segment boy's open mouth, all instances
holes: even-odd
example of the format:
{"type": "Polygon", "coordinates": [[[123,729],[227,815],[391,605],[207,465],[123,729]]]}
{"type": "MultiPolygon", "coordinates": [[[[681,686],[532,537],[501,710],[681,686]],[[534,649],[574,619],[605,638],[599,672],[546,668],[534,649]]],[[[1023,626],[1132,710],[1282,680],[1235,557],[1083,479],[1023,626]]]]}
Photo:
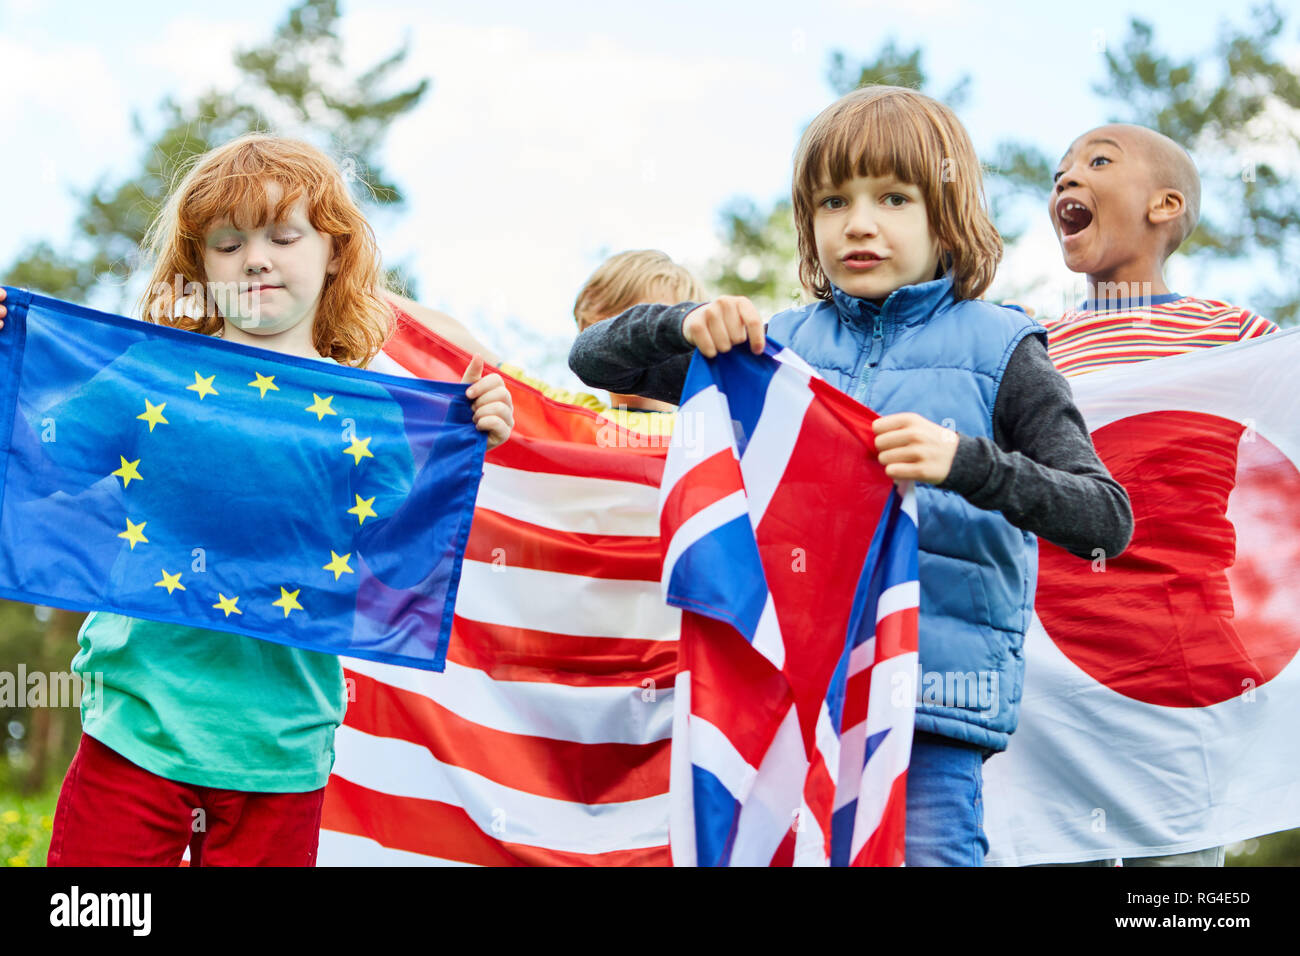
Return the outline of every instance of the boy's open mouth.
{"type": "Polygon", "coordinates": [[[1076,200],[1066,198],[1060,201],[1056,208],[1057,217],[1061,225],[1062,233],[1066,236],[1072,236],[1087,228],[1093,220],[1093,213],[1085,206],[1076,200]]]}

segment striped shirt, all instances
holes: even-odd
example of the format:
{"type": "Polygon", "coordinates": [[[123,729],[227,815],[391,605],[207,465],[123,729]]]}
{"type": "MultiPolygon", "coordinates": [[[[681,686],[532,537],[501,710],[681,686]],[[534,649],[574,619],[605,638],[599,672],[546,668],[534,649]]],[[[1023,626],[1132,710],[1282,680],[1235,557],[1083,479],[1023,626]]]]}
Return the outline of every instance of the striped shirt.
{"type": "Polygon", "coordinates": [[[1171,293],[1142,300],[1120,300],[1099,309],[1090,301],[1055,320],[1042,322],[1049,335],[1049,354],[1057,368],[1069,378],[1107,367],[1158,358],[1245,340],[1277,331],[1277,325],[1253,312],[1218,300],[1203,300],[1171,293]]]}

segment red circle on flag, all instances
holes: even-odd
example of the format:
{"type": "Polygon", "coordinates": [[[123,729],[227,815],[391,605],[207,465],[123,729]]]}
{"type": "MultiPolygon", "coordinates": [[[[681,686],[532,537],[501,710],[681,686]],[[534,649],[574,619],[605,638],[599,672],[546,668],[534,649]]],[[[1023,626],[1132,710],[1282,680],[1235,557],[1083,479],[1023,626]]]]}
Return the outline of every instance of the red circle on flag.
{"type": "Polygon", "coordinates": [[[1135,415],[1099,428],[1092,437],[1099,455],[1130,495],[1136,523],[1131,543],[1121,556],[1082,559],[1040,540],[1040,578],[1035,608],[1049,636],[1067,657],[1096,680],[1131,699],[1172,707],[1205,707],[1245,693],[1275,677],[1300,651],[1300,606],[1294,584],[1300,574],[1300,470],[1261,434],[1246,431],[1241,423],[1203,413],[1164,411],[1135,415]]]}

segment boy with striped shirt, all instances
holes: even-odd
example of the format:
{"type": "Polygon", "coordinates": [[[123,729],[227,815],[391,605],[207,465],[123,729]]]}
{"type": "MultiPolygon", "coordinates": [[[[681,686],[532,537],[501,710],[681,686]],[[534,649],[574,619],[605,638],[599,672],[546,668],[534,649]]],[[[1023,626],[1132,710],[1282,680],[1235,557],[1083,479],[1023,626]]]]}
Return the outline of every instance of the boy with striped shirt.
{"type": "MultiPolygon", "coordinates": [[[[1068,268],[1087,277],[1088,300],[1081,306],[1043,324],[1049,333],[1049,354],[1059,371],[1070,378],[1112,366],[1159,358],[1257,337],[1278,330],[1273,323],[1246,309],[1216,300],[1198,299],[1170,291],[1162,278],[1165,261],[1194,230],[1199,217],[1200,181],[1188,152],[1167,137],[1143,127],[1112,123],[1083,134],[1069,148],[1056,171],[1048,208],[1068,268]]],[[[1214,846],[1198,851],[1123,860],[1126,866],[1222,866],[1225,848],[1214,846]]],[[[1123,617],[1110,618],[1113,608],[1097,607],[1091,619],[1123,641],[1123,617]]],[[[1158,591],[1162,575],[1183,573],[1195,578],[1195,569],[1166,568],[1152,562],[1144,578],[1158,591]]],[[[1135,506],[1135,546],[1119,561],[1142,562],[1142,517],[1135,506]]],[[[1179,624],[1171,610],[1168,627],[1174,654],[1179,624]]],[[[1147,503],[1149,528],[1159,528],[1158,506],[1147,503]]],[[[1115,860],[1101,860],[1079,865],[1115,865],[1115,860]]],[[[1147,462],[1142,467],[1159,468],[1159,464],[1147,462]]],[[[1236,475],[1224,476],[1230,486],[1236,475]]]]}
{"type": "Polygon", "coordinates": [[[1196,168],[1186,151],[1165,136],[1143,127],[1113,124],[1086,133],[1070,146],[1055,175],[1049,210],[1069,270],[1087,275],[1088,300],[1078,309],[1067,311],[1060,319],[1043,323],[1049,332],[1049,352],[1059,370],[1067,376],[1084,374],[1104,367],[1172,355],[1259,336],[1277,330],[1274,324],[1250,311],[1221,301],[1197,299],[1171,292],[1163,280],[1163,264],[1195,228],[1199,217],[1200,185],[1196,168]]]}

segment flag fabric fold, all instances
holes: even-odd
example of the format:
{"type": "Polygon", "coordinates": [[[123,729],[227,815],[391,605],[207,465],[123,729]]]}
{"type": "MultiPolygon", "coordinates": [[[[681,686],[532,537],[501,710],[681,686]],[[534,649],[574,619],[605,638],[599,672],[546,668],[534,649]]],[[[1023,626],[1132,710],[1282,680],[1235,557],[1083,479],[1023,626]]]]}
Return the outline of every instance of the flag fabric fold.
{"type": "Polygon", "coordinates": [[[734,351],[710,361],[696,356],[685,387],[678,421],[691,422],[694,442],[671,448],[660,492],[663,585],[669,603],[683,609],[673,740],[670,835],[674,862],[679,865],[900,865],[903,861],[903,815],[915,700],[918,599],[915,499],[910,487],[900,492],[875,461],[872,412],[825,383],[794,354],[770,344],[764,357],[734,351]]]}
{"type": "MultiPolygon", "coordinates": [[[[516,410],[512,439],[488,453],[469,541],[445,673],[433,674],[362,661],[344,661],[350,699],[325,800],[318,862],[322,865],[668,865],[669,753],[680,612],[664,604],[660,590],[657,496],[667,445],[627,431],[589,410],[555,401],[519,381],[507,379],[516,410]]],[[[458,380],[471,356],[412,321],[401,317],[396,332],[372,366],[392,375],[458,380]]]]}
{"type": "Polygon", "coordinates": [[[1043,542],[1035,619],[1025,642],[1026,676],[1019,727],[1008,750],[985,764],[986,829],[990,840],[989,864],[1017,865],[1163,855],[1194,851],[1300,826],[1300,735],[1300,659],[1300,396],[1290,379],[1300,359],[1300,329],[1234,344],[1100,371],[1070,380],[1100,457],[1129,492],[1135,515],[1134,537],[1124,555],[1081,560],[1043,542]]]}
{"type": "Polygon", "coordinates": [[[85,611],[98,610],[245,635],[308,649],[431,670],[443,668],[486,445],[461,386],[391,376],[261,350],[83,308],[20,290],[7,289],[8,318],[0,335],[0,446],[5,454],[0,486],[0,597],[85,611]]]}

